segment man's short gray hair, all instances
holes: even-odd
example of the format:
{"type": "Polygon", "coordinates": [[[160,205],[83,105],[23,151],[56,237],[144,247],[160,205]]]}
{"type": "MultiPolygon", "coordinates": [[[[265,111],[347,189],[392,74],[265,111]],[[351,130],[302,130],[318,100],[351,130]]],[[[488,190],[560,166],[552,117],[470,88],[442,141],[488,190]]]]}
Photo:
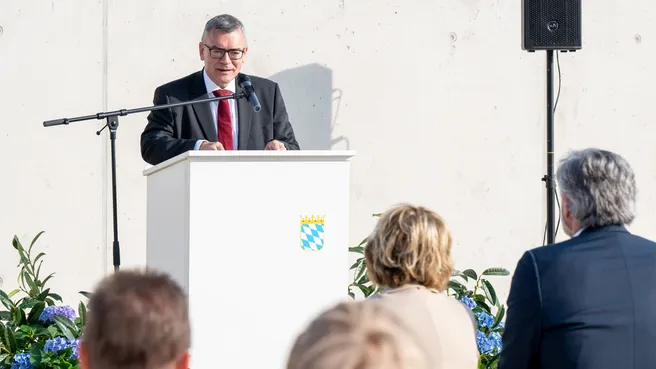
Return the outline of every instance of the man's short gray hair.
{"type": "Polygon", "coordinates": [[[246,35],[245,28],[242,22],[237,18],[231,15],[227,14],[222,14],[214,17],[207,21],[202,36],[201,41],[204,41],[208,33],[213,30],[217,30],[225,33],[229,33],[233,32],[237,30],[241,30],[244,35],[246,35]]]}
{"type": "Polygon", "coordinates": [[[594,148],[589,148],[583,150],[570,152],[561,162],[557,174],[557,179],[561,192],[566,195],[569,200],[569,208],[574,218],[578,220],[582,228],[591,227],[601,227],[611,225],[628,225],[635,219],[636,184],[634,172],[627,161],[619,155],[611,152],[594,148]]]}

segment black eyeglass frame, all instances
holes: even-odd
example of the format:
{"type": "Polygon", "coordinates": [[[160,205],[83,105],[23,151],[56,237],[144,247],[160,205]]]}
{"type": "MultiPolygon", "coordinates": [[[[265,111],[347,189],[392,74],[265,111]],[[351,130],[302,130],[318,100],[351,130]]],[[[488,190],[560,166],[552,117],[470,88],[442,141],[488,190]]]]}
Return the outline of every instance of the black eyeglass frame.
{"type": "Polygon", "coordinates": [[[215,47],[202,43],[209,51],[211,57],[217,59],[222,59],[227,52],[229,57],[232,60],[240,60],[243,56],[245,52],[246,48],[240,49],[229,49],[227,50],[215,47]],[[232,57],[234,56],[230,54],[235,52],[239,52],[238,56],[232,57]]]}

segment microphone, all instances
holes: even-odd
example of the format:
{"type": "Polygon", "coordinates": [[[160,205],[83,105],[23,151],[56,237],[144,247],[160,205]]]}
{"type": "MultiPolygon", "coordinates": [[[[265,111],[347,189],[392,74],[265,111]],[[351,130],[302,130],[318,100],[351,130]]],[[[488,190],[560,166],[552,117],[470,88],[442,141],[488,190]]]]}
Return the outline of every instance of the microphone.
{"type": "Polygon", "coordinates": [[[255,112],[259,112],[261,110],[261,106],[255,93],[250,79],[251,78],[243,74],[239,74],[238,81],[239,86],[243,89],[255,112]]]}

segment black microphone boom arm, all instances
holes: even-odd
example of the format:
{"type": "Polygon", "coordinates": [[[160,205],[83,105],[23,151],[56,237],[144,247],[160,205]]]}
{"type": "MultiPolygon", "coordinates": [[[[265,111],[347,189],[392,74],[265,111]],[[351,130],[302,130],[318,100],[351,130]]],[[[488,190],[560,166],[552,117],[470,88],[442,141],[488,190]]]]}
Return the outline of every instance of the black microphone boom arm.
{"type": "Polygon", "coordinates": [[[195,104],[204,103],[220,100],[231,99],[238,99],[246,97],[246,93],[234,93],[227,96],[213,97],[182,102],[131,109],[123,109],[115,111],[103,112],[92,115],[81,116],[72,118],[62,118],[43,122],[43,127],[48,127],[62,125],[68,125],[69,123],[96,119],[106,119],[106,124],[95,134],[99,135],[105,128],[109,128],[110,135],[111,151],[112,187],[113,211],[113,263],[115,272],[119,270],[120,264],[120,249],[118,237],[117,189],[116,182],[116,153],[115,144],[116,134],[119,124],[118,117],[141,112],[145,112],[195,104]]]}

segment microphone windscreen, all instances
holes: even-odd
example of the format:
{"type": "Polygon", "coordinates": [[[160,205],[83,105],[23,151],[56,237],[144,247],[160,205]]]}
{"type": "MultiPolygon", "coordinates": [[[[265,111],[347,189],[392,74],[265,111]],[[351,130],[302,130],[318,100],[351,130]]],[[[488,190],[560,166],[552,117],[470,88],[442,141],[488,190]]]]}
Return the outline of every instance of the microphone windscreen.
{"type": "Polygon", "coordinates": [[[239,85],[243,87],[245,85],[252,85],[250,78],[246,75],[242,74],[240,74],[237,81],[239,85]]]}

